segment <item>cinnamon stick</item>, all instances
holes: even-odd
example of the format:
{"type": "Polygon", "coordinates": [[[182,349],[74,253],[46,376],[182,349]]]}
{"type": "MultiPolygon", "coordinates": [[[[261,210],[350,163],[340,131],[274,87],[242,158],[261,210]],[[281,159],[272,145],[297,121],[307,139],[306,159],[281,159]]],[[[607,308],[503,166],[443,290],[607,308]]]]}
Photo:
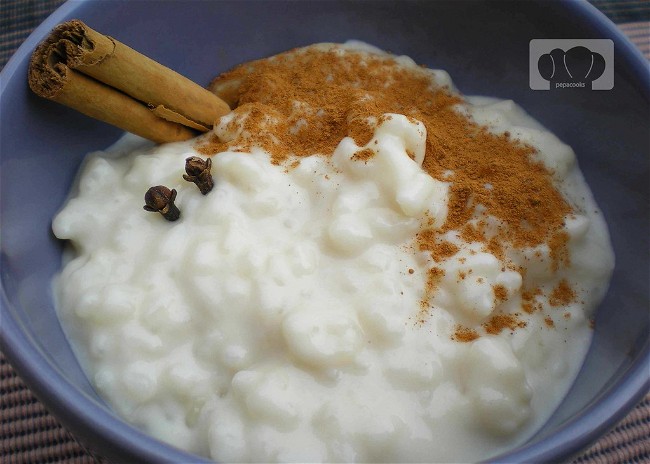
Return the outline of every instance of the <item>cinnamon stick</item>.
{"type": "Polygon", "coordinates": [[[44,42],[37,47],[32,56],[28,75],[30,88],[37,94],[71,107],[85,114],[157,142],[167,142],[190,139],[200,132],[208,131],[217,119],[230,111],[230,107],[217,96],[176,72],[167,68],[112,38],[97,32],[78,20],[72,20],[56,27],[44,42]]]}

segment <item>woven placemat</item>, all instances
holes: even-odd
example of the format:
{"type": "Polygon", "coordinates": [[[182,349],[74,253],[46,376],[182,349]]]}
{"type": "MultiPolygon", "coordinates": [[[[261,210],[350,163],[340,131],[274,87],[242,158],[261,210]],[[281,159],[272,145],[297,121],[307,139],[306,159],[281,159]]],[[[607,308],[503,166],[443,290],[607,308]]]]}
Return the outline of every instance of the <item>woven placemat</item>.
{"type": "MultiPolygon", "coordinates": [[[[0,464],[38,464],[42,463],[99,464],[97,460],[76,442],[74,438],[45,408],[35,397],[0,352],[0,464]]],[[[650,463],[650,393],[611,431],[600,439],[585,452],[574,460],[574,464],[599,464],[650,463]]],[[[33,29],[61,4],[63,0],[0,0],[0,69],[33,29]]],[[[613,20],[618,23],[620,28],[639,48],[650,60],[650,2],[646,0],[627,0],[623,1],[593,0],[592,2],[613,20]]]]}

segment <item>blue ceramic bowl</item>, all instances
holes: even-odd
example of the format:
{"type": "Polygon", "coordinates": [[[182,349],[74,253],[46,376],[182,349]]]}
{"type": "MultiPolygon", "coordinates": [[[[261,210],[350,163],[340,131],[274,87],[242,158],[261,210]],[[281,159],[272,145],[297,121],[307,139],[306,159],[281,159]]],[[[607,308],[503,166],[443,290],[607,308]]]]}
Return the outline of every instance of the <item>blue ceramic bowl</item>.
{"type": "Polygon", "coordinates": [[[409,1],[335,2],[194,2],[182,1],[154,2],[145,1],[69,2],[60,8],[33,33],[3,70],[0,82],[1,206],[2,350],[37,396],[87,447],[116,462],[204,462],[150,438],[117,418],[92,390],[75,359],[56,318],[50,291],[50,279],[60,266],[61,245],[50,232],[51,219],[62,203],[85,153],[111,145],[121,134],[118,130],[32,95],[27,86],[26,73],[30,52],[57,23],[79,17],[94,28],[115,37],[203,85],[216,74],[238,63],[315,42],[359,39],[400,54],[406,54],[429,67],[446,69],[462,92],[513,99],[572,147],[610,226],[617,262],[609,293],[597,313],[594,341],[582,370],[569,395],[544,428],[527,443],[495,459],[515,463],[566,460],[599,437],[637,403],[649,388],[649,206],[650,82],[647,62],[606,18],[585,2],[499,2],[493,3],[409,1]],[[536,38],[607,38],[614,41],[614,88],[608,91],[566,92],[533,91],[529,87],[529,40],[536,38]]]}

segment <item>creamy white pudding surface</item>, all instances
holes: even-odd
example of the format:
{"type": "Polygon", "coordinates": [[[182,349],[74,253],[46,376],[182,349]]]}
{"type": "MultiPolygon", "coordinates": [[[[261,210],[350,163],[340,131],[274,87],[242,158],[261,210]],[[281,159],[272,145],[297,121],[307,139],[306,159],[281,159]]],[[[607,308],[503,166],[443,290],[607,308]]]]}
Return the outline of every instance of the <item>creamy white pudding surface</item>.
{"type": "Polygon", "coordinates": [[[394,57],[359,43],[311,46],[243,66],[217,79],[212,88],[238,108],[218,121],[212,133],[187,142],[127,150],[123,141],[112,151],[91,154],[81,172],[76,190],[52,224],[57,238],[71,240],[70,256],[54,283],[58,314],[83,366],[98,392],[128,421],[175,446],[225,462],[463,462],[487,458],[521,443],[543,424],[566,393],[581,364],[591,337],[590,316],[606,290],[614,261],[606,226],[576,165],[574,152],[510,101],[463,97],[454,89],[446,72],[423,69],[406,57],[394,57]],[[156,184],[176,190],[180,218],[174,223],[143,209],[145,191],[156,184]],[[206,195],[182,177],[187,156],[211,157],[214,189],[206,195]]]}

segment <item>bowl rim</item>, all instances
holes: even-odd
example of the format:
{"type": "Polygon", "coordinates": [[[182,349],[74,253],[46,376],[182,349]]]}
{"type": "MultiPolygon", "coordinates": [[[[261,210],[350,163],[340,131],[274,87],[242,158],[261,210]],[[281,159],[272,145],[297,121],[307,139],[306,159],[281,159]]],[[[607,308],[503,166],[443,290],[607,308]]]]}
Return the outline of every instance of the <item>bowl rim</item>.
{"type": "MultiPolygon", "coordinates": [[[[3,285],[0,294],[0,348],[25,383],[67,429],[91,448],[112,449],[119,442],[120,454],[130,454],[135,461],[156,462],[212,462],[203,458],[177,449],[150,436],[120,419],[106,407],[70,383],[62,373],[49,362],[47,356],[29,336],[21,330],[20,325],[7,310],[9,302],[3,285]]],[[[496,462],[556,461],[560,458],[567,458],[579,452],[611,428],[631,410],[650,389],[650,340],[646,337],[643,347],[624,375],[616,384],[607,386],[599,395],[600,401],[584,408],[581,414],[569,419],[552,433],[536,443],[525,444],[489,460],[496,462]],[[618,394],[601,398],[616,389],[618,394]]],[[[650,101],[650,68],[646,59],[615,24],[586,0],[559,0],[559,4],[579,20],[592,26],[604,37],[611,37],[617,50],[616,59],[629,69],[646,101],[650,101]]],[[[49,32],[72,13],[92,0],[69,0],[56,10],[32,32],[10,59],[0,74],[0,97],[26,57],[49,32]]]]}

